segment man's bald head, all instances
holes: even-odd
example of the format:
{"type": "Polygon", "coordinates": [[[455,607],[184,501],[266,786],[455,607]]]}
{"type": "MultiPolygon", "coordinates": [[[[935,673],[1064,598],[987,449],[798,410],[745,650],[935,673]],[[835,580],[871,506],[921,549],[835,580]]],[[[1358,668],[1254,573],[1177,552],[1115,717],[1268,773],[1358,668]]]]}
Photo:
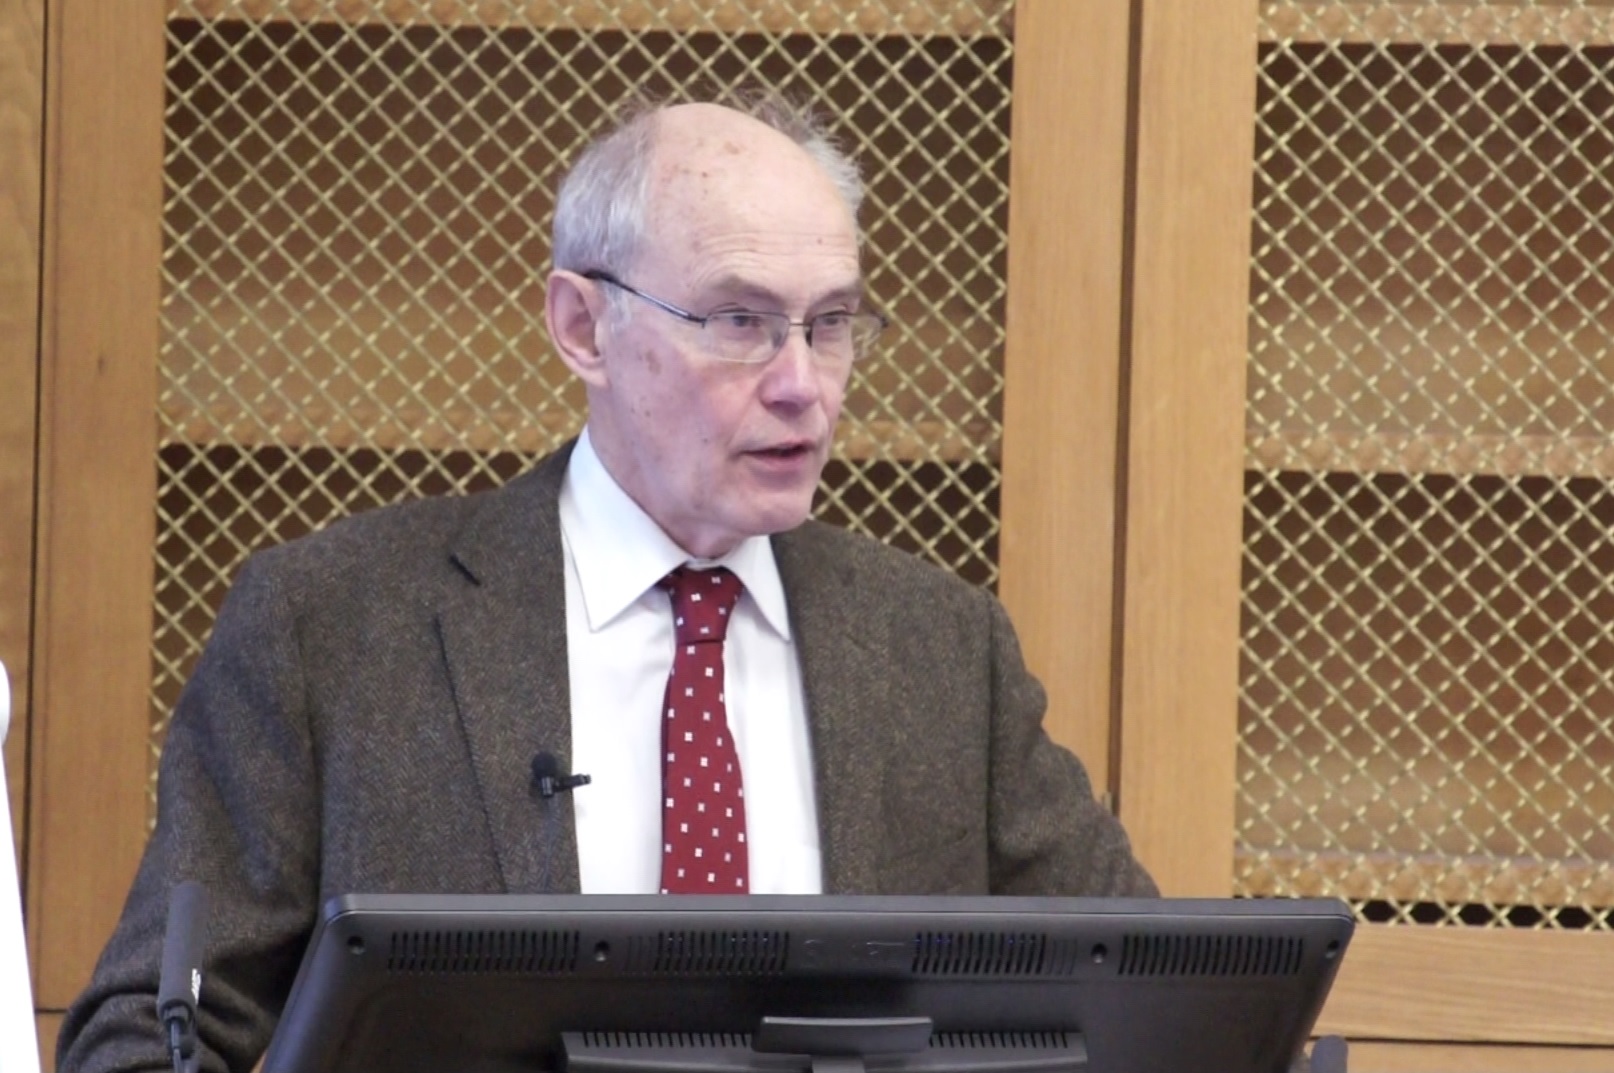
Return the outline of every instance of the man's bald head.
{"type": "Polygon", "coordinates": [[[664,159],[660,151],[686,137],[715,138],[761,126],[796,146],[835,188],[854,220],[864,195],[856,162],[843,152],[811,113],[776,95],[763,95],[722,103],[701,102],[641,106],[585,149],[561,185],[553,219],[552,267],[581,273],[593,270],[626,271],[640,252],[649,226],[648,215],[656,169],[664,159]]]}

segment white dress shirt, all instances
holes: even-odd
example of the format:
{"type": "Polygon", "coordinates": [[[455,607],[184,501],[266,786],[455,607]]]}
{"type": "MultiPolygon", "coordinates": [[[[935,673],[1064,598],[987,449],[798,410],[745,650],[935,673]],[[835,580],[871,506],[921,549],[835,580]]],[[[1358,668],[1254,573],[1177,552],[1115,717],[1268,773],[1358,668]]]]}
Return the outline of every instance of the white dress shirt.
{"type": "Polygon", "coordinates": [[[572,742],[570,771],[590,775],[593,782],[572,792],[583,893],[653,893],[661,888],[661,710],[675,645],[670,600],[657,582],[678,565],[729,567],[745,585],[725,640],[725,691],[729,722],[740,761],[745,797],[751,893],[822,893],[821,860],[805,699],[784,593],[768,538],[750,538],[719,560],[693,560],[627,495],[604,468],[585,430],[571,457],[558,504],[564,548],[572,742]]]}

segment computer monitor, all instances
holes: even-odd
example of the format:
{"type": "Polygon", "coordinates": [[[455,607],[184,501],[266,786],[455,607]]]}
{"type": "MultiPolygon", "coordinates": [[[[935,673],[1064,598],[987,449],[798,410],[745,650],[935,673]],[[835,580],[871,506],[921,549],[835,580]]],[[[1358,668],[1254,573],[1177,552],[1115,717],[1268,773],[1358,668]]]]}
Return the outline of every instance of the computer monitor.
{"type": "Polygon", "coordinates": [[[1190,900],[855,896],[793,897],[465,896],[350,895],[326,905],[263,1064],[264,1073],[991,1073],[1284,1073],[1300,1055],[1353,932],[1353,917],[1344,904],[1328,900],[1190,900]]]}

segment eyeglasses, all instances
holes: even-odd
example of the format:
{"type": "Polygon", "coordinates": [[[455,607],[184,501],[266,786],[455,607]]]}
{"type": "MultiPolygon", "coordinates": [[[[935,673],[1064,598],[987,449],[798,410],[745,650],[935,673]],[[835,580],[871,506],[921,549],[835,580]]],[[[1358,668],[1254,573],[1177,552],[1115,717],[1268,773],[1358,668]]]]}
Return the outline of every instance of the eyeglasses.
{"type": "Polygon", "coordinates": [[[718,360],[748,364],[768,363],[782,348],[792,327],[802,327],[808,346],[822,361],[849,364],[869,349],[889,322],[877,312],[825,311],[803,321],[792,321],[787,314],[737,309],[697,315],[628,285],[606,272],[595,270],[583,273],[583,277],[615,287],[703,330],[709,352],[718,360]]]}

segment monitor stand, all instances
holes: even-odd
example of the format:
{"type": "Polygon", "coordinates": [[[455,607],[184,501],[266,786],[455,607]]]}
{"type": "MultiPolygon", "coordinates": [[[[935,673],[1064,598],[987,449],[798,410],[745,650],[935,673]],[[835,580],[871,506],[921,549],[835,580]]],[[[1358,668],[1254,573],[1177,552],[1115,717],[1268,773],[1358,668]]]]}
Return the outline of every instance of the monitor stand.
{"type": "Polygon", "coordinates": [[[764,1017],[754,1035],[699,1033],[562,1033],[568,1073],[868,1073],[871,1058],[877,1073],[882,1066],[908,1073],[1081,1073],[1089,1064],[1084,1036],[1076,1032],[935,1033],[930,1018],[821,1019],[764,1017]]]}

